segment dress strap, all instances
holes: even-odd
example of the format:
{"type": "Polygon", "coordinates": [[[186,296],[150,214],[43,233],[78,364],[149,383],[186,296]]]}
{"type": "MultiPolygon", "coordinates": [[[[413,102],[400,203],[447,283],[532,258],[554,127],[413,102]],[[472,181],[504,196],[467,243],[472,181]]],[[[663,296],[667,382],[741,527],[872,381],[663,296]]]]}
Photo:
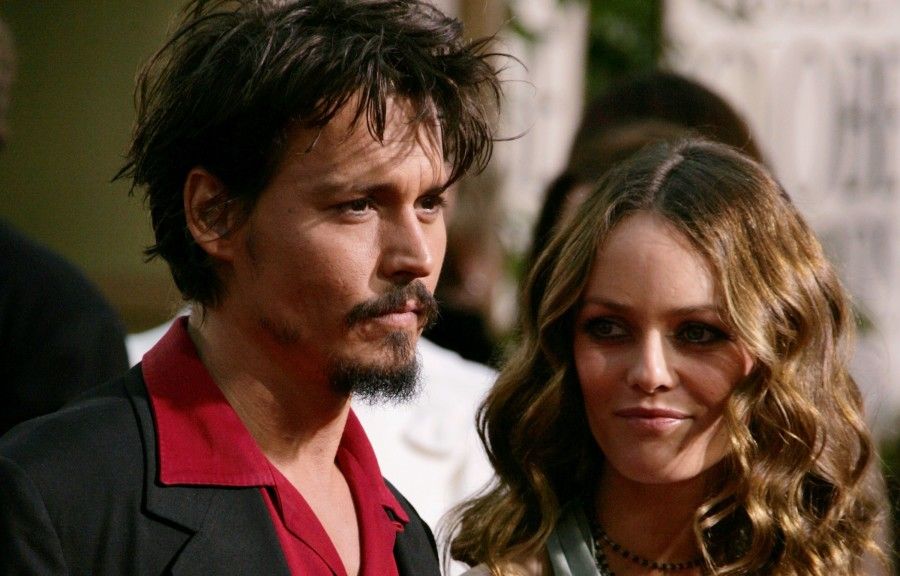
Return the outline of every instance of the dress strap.
{"type": "Polygon", "coordinates": [[[574,501],[564,507],[556,526],[548,539],[546,546],[552,570],[554,576],[603,576],[596,567],[594,553],[594,545],[588,520],[584,512],[584,507],[580,501],[574,501]]]}

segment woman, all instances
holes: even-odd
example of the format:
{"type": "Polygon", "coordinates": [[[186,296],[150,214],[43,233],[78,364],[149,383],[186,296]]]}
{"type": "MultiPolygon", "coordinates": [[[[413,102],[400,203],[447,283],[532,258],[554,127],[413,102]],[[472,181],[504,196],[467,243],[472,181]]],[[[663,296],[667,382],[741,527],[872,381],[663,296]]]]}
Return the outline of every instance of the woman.
{"type": "Polygon", "coordinates": [[[524,288],[522,340],[480,411],[479,429],[499,479],[490,491],[460,507],[451,548],[452,557],[478,566],[471,574],[614,575],[654,574],[783,575],[863,574],[860,557],[880,554],[871,534],[879,512],[871,479],[872,444],[862,416],[860,395],[847,369],[853,325],[849,302],[820,246],[784,192],[762,166],[729,147],[700,140],[653,146],[610,173],[540,254],[524,288]]]}

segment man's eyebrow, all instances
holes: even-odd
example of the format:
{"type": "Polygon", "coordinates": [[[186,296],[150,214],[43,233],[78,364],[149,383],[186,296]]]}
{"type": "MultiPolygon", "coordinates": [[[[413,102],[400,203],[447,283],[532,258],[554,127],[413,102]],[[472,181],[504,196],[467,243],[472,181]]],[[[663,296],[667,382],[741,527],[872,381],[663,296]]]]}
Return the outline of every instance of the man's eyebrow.
{"type": "Polygon", "coordinates": [[[450,187],[450,183],[446,183],[439,185],[430,187],[425,190],[425,195],[441,195],[446,194],[450,187]]]}
{"type": "Polygon", "coordinates": [[[345,192],[351,188],[351,186],[349,182],[339,179],[334,179],[315,183],[311,189],[315,194],[317,196],[333,196],[345,192]]]}
{"type": "MultiPolygon", "coordinates": [[[[399,187],[392,183],[378,183],[355,186],[351,182],[335,181],[318,183],[313,190],[315,196],[325,201],[335,197],[340,198],[344,196],[351,197],[388,197],[392,195],[400,195],[399,187]]],[[[434,186],[425,190],[415,197],[437,195],[442,195],[447,191],[447,186],[434,186]]]]}

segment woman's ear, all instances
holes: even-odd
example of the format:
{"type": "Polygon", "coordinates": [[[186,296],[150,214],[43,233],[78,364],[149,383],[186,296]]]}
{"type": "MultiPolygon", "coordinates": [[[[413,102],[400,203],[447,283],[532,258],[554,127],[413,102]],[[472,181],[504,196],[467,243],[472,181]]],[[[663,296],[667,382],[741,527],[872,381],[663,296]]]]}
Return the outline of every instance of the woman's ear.
{"type": "Polygon", "coordinates": [[[239,205],[228,197],[225,186],[218,177],[201,167],[194,167],[187,175],[183,189],[183,199],[185,216],[187,227],[197,244],[215,260],[230,261],[233,257],[234,238],[231,232],[238,220],[236,211],[239,210],[239,205]]]}

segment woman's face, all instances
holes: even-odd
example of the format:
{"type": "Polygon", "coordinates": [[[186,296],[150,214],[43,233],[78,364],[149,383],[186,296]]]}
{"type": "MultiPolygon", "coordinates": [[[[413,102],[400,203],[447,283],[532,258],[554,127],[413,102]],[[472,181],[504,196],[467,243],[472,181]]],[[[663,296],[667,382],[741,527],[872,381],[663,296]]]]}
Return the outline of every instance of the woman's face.
{"type": "Polygon", "coordinates": [[[606,458],[607,464],[622,476],[641,483],[662,483],[686,480],[701,474],[722,459],[728,447],[723,418],[725,404],[737,382],[750,372],[753,361],[722,319],[722,309],[710,263],[690,245],[688,239],[659,215],[641,211],[618,223],[598,252],[577,315],[574,343],[574,358],[591,430],[606,458]]]}

